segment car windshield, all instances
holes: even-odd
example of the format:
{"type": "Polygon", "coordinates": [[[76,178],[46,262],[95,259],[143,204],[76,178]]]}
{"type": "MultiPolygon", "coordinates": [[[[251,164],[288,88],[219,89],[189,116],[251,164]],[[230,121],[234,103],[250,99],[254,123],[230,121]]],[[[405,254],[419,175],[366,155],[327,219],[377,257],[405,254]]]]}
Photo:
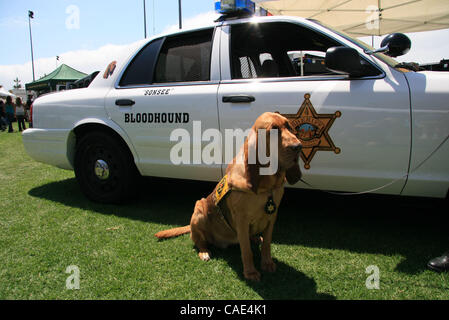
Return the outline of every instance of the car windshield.
{"type": "MultiPolygon", "coordinates": [[[[351,36],[345,32],[337,29],[326,24],[320,21],[313,19],[308,19],[308,20],[328,29],[334,32],[362,48],[366,51],[374,51],[375,49],[371,46],[364,42],[358,39],[351,36]]],[[[399,64],[396,60],[382,53],[374,53],[373,55],[390,66],[394,68],[399,64]]]]}

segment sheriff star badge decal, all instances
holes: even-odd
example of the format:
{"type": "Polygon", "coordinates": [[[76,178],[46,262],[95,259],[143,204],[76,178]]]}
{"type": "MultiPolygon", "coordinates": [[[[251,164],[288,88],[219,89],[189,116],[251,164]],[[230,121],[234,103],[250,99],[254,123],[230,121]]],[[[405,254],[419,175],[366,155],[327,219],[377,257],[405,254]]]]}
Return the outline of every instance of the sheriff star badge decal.
{"type": "Polygon", "coordinates": [[[310,164],[317,151],[332,151],[336,154],[340,153],[341,149],[335,146],[328,132],[335,120],[337,118],[341,116],[341,112],[337,111],[332,114],[318,114],[315,110],[310,100],[310,94],[308,93],[304,95],[305,99],[301,106],[296,114],[281,114],[289,120],[290,124],[296,131],[296,135],[302,144],[302,148],[300,156],[304,163],[304,169],[310,169],[310,164]]]}

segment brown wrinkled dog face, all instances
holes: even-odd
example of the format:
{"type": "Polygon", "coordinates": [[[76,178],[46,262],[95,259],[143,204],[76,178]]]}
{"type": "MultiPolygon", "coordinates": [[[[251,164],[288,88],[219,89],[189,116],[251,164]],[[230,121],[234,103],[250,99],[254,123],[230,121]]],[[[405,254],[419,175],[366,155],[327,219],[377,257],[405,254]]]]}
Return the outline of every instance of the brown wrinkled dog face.
{"type": "Polygon", "coordinates": [[[249,136],[248,137],[245,152],[245,163],[253,191],[257,188],[259,176],[259,169],[261,166],[258,161],[254,164],[248,163],[248,149],[254,148],[257,150],[259,147],[259,129],[266,129],[266,139],[265,139],[267,154],[268,157],[272,149],[270,146],[270,137],[272,130],[277,130],[278,141],[278,155],[277,153],[278,165],[277,172],[285,170],[288,183],[291,184],[298,182],[301,177],[301,172],[298,163],[300,153],[302,145],[298,138],[296,137],[294,129],[290,125],[287,119],[283,116],[277,113],[268,112],[263,114],[256,120],[249,136]]]}
{"type": "Polygon", "coordinates": [[[299,155],[302,145],[298,138],[296,137],[294,129],[290,125],[286,118],[278,114],[272,114],[272,121],[270,131],[274,129],[278,131],[278,156],[280,168],[282,170],[287,170],[292,167],[298,164],[299,155]]]}

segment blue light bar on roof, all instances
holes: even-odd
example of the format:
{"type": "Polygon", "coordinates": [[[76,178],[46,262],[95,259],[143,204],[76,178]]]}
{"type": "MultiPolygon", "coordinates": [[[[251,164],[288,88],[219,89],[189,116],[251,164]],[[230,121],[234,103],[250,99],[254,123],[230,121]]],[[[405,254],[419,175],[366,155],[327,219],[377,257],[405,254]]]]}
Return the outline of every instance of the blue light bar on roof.
{"type": "Polygon", "coordinates": [[[255,5],[252,1],[248,0],[222,0],[220,1],[216,1],[215,4],[215,10],[220,13],[223,14],[234,12],[243,12],[253,14],[255,11],[255,5]]]}
{"type": "Polygon", "coordinates": [[[259,7],[259,14],[257,15],[262,16],[266,16],[268,15],[268,11],[266,9],[259,7]]]}

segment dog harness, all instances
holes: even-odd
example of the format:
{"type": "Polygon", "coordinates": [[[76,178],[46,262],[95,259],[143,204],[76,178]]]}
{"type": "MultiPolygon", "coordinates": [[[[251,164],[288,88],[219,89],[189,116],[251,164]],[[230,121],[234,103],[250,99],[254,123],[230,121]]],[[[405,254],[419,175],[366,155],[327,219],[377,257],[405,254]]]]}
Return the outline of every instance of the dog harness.
{"type": "MultiPolygon", "coordinates": [[[[220,214],[225,222],[230,228],[229,217],[229,211],[226,204],[225,206],[225,201],[221,201],[233,190],[237,190],[229,187],[227,174],[220,181],[217,185],[213,193],[213,200],[216,207],[218,207],[220,214]]],[[[272,191],[266,202],[265,207],[265,213],[270,215],[276,212],[277,207],[273,199],[273,191],[272,191]]]]}

